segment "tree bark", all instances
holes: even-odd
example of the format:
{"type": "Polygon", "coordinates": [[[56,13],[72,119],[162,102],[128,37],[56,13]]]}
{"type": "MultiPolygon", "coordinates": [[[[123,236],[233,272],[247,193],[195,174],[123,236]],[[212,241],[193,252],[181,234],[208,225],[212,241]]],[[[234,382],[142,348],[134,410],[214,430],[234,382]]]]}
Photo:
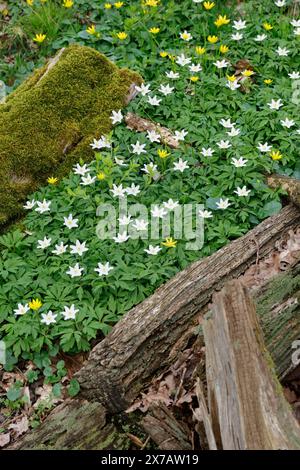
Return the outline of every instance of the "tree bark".
{"type": "Polygon", "coordinates": [[[85,398],[101,401],[112,413],[126,409],[138,395],[160,371],[174,362],[177,353],[184,348],[193,334],[201,316],[205,313],[213,291],[220,289],[229,279],[236,278],[258,259],[265,257],[274,247],[274,242],[281,237],[282,233],[298,226],[300,221],[300,212],[293,206],[288,206],[278,214],[266,220],[246,235],[234,241],[211,256],[194,263],[157,290],[152,296],[126,314],[118,323],[107,337],[93,349],[89,359],[77,376],[81,384],[82,394],[85,398]]]}
{"type": "Polygon", "coordinates": [[[128,448],[129,444],[129,440],[125,434],[119,433],[114,425],[107,420],[106,411],[102,405],[96,402],[91,403],[81,400],[73,400],[63,403],[53,410],[43,423],[36,429],[28,433],[21,438],[14,444],[10,445],[6,450],[14,450],[18,449],[27,450],[31,449],[40,450],[103,450],[107,449],[112,450],[119,450],[128,448]]]}
{"type": "Polygon", "coordinates": [[[300,427],[295,418],[289,405],[285,399],[279,382],[277,378],[272,360],[266,349],[256,313],[255,305],[247,290],[240,282],[235,280],[228,283],[221,292],[217,293],[213,296],[213,305],[203,324],[203,328],[206,348],[206,364],[209,407],[215,435],[220,436],[223,450],[241,450],[252,449],[265,450],[300,449],[300,427]]]}
{"type": "Polygon", "coordinates": [[[180,423],[175,418],[165,405],[161,403],[153,405],[145,417],[141,422],[141,424],[144,429],[150,436],[154,442],[158,445],[159,449],[166,450],[192,450],[191,443],[186,431],[180,423]]]}
{"type": "Polygon", "coordinates": [[[138,132],[154,131],[161,135],[162,144],[163,143],[171,148],[179,148],[179,144],[178,140],[176,140],[174,135],[170,129],[164,127],[159,124],[148,119],[143,118],[131,112],[126,114],[125,120],[127,127],[138,132]]]}
{"type": "Polygon", "coordinates": [[[295,205],[300,206],[300,180],[298,179],[282,176],[274,174],[275,175],[270,175],[267,179],[268,184],[270,187],[275,189],[280,188],[286,191],[290,199],[295,205]]]}

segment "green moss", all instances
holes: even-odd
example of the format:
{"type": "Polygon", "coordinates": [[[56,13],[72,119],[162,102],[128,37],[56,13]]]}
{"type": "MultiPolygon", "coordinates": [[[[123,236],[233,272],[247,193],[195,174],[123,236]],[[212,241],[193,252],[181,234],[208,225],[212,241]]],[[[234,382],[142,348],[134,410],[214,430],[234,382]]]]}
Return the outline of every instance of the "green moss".
{"type": "Polygon", "coordinates": [[[74,162],[82,158],[89,161],[94,155],[89,145],[93,138],[109,132],[111,128],[110,116],[112,111],[123,107],[131,84],[141,82],[140,76],[126,69],[120,69],[101,54],[90,48],[77,45],[73,45],[64,50],[55,66],[47,71],[47,65],[38,70],[30,77],[14,92],[9,96],[5,104],[0,104],[0,228],[12,219],[22,214],[22,206],[29,193],[35,191],[40,185],[45,184],[47,177],[54,175],[60,177],[66,174],[74,162]]]}

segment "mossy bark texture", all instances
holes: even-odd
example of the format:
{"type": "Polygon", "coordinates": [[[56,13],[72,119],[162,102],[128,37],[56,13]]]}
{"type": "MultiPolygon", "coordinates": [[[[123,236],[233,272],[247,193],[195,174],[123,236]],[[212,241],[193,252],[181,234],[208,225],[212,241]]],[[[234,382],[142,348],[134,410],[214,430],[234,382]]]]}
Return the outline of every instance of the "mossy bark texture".
{"type": "Polygon", "coordinates": [[[15,450],[19,449],[26,450],[103,450],[107,449],[112,450],[116,450],[127,449],[129,445],[129,440],[125,433],[120,433],[106,416],[106,411],[102,405],[98,403],[89,403],[85,401],[74,399],[57,406],[37,430],[29,432],[15,443],[9,446],[6,450],[15,450]]]}
{"type": "Polygon", "coordinates": [[[99,52],[85,46],[73,45],[61,51],[46,65],[38,70],[10,95],[4,104],[0,104],[0,228],[11,219],[21,214],[23,203],[29,193],[34,191],[51,176],[62,176],[68,172],[72,164],[82,158],[87,161],[94,156],[89,143],[96,137],[109,132],[111,128],[110,116],[112,111],[121,109],[128,101],[133,85],[142,81],[139,75],[126,69],[120,69],[99,52]]]}

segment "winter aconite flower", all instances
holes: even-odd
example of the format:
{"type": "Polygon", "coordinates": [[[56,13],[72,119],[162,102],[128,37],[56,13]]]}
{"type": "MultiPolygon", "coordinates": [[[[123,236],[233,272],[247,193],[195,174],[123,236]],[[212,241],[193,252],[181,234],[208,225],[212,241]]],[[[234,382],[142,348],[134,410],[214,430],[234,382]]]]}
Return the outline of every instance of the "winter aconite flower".
{"type": "Polygon", "coordinates": [[[195,51],[197,55],[201,55],[205,54],[206,50],[204,47],[198,46],[195,49],[195,51]]]}
{"type": "Polygon", "coordinates": [[[91,35],[96,35],[97,33],[95,25],[90,25],[92,26],[89,26],[86,30],[87,33],[91,35]]]}
{"type": "Polygon", "coordinates": [[[49,177],[47,180],[48,183],[52,185],[54,185],[58,182],[58,178],[54,177],[49,177]]]}
{"type": "Polygon", "coordinates": [[[117,1],[119,2],[114,3],[114,7],[118,9],[122,7],[124,3],[125,2],[117,1]]]}
{"type": "Polygon", "coordinates": [[[39,44],[43,43],[45,41],[46,37],[46,35],[44,34],[36,34],[34,38],[33,37],[33,41],[39,44]]]}
{"type": "Polygon", "coordinates": [[[34,311],[39,310],[42,306],[42,302],[37,298],[38,299],[33,299],[33,300],[29,302],[29,305],[28,303],[30,309],[34,311]]]}
{"type": "Polygon", "coordinates": [[[280,151],[275,151],[275,150],[270,153],[271,158],[275,161],[282,159],[282,153],[281,155],[280,151]]]}
{"type": "Polygon", "coordinates": [[[229,23],[230,22],[230,18],[229,20],[226,15],[223,16],[221,15],[220,14],[214,23],[217,27],[220,27],[229,23]]]}
{"type": "Polygon", "coordinates": [[[163,243],[162,241],[162,245],[168,248],[175,248],[177,244],[177,241],[175,240],[171,237],[167,237],[163,243]]]}
{"type": "Polygon", "coordinates": [[[216,44],[214,43],[218,42],[218,37],[214,35],[209,35],[207,38],[208,42],[212,44],[216,44]]]}
{"type": "Polygon", "coordinates": [[[126,39],[128,36],[128,34],[126,32],[122,31],[123,32],[118,32],[116,35],[118,39],[122,41],[126,39]]]}
{"type": "Polygon", "coordinates": [[[229,51],[229,47],[225,45],[221,45],[219,49],[222,54],[224,54],[228,52],[229,51]]]}
{"type": "Polygon", "coordinates": [[[167,150],[163,149],[158,149],[157,152],[158,156],[162,159],[163,159],[167,158],[170,154],[167,150]]]}
{"type": "Polygon", "coordinates": [[[215,5],[215,3],[214,2],[206,1],[203,4],[204,8],[207,10],[211,10],[215,5]]]}
{"type": "Polygon", "coordinates": [[[149,29],[149,31],[150,33],[155,35],[159,33],[160,32],[160,28],[156,27],[153,27],[149,29]]]}
{"type": "Polygon", "coordinates": [[[66,8],[70,8],[74,5],[74,1],[72,0],[63,0],[63,6],[66,8]]]}
{"type": "Polygon", "coordinates": [[[273,27],[270,23],[266,22],[262,24],[264,25],[263,26],[266,31],[269,31],[273,29],[273,27]]]}

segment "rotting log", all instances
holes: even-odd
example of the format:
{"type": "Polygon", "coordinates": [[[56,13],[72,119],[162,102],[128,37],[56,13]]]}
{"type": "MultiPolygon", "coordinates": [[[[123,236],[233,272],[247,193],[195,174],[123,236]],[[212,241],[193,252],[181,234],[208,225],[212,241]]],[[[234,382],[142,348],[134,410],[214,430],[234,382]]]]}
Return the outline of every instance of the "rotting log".
{"type": "Polygon", "coordinates": [[[213,296],[213,304],[203,324],[203,328],[206,350],[206,367],[209,409],[217,445],[226,450],[263,450],[300,449],[300,428],[284,395],[276,374],[272,360],[265,346],[261,329],[257,319],[255,304],[248,291],[237,279],[226,284],[224,288],[213,296]]]}
{"type": "Polygon", "coordinates": [[[28,195],[47,182],[47,178],[54,175],[60,178],[68,173],[74,163],[82,159],[87,161],[92,160],[94,153],[90,145],[93,139],[109,132],[112,126],[110,117],[113,110],[121,109],[135,96],[134,85],[141,83],[142,79],[138,74],[127,69],[120,69],[101,53],[91,48],[74,44],[61,50],[42,67],[38,69],[7,97],[5,102],[0,103],[0,226],[1,230],[14,218],[23,214],[23,205],[28,195]]]}
{"type": "Polygon", "coordinates": [[[162,144],[163,143],[173,149],[179,148],[179,144],[178,140],[176,140],[174,135],[171,130],[157,123],[145,118],[143,118],[131,112],[130,112],[125,115],[125,122],[128,128],[135,131],[140,132],[154,131],[161,135],[162,144]]]}
{"type": "Polygon", "coordinates": [[[298,179],[274,174],[267,177],[267,182],[270,187],[274,189],[280,188],[287,192],[290,200],[296,205],[300,208],[300,180],[298,179]]]}
{"type": "Polygon", "coordinates": [[[227,281],[238,276],[257,260],[269,254],[277,240],[290,229],[299,227],[300,213],[295,206],[286,206],[279,214],[270,217],[244,236],[232,242],[211,256],[192,264],[161,287],[150,297],[127,313],[118,323],[107,337],[93,349],[87,362],[76,375],[81,385],[82,395],[86,398],[99,401],[113,413],[126,409],[155,376],[175,361],[177,353],[184,348],[193,334],[201,316],[205,313],[213,292],[222,288],[227,281]]]}
{"type": "Polygon", "coordinates": [[[146,416],[141,420],[141,425],[161,450],[192,450],[191,442],[186,429],[177,421],[173,415],[163,403],[158,403],[151,406],[146,416]]]}
{"type": "Polygon", "coordinates": [[[15,443],[10,445],[6,450],[14,450],[18,449],[27,450],[33,449],[40,450],[115,450],[128,449],[130,441],[125,433],[120,433],[116,428],[107,418],[106,411],[102,405],[96,402],[91,403],[81,400],[74,399],[63,403],[55,408],[38,428],[30,432],[28,432],[15,443]]]}
{"type": "Polygon", "coordinates": [[[300,338],[300,261],[285,273],[276,276],[260,289],[254,293],[257,307],[258,318],[262,327],[267,348],[275,364],[278,377],[282,379],[296,367],[291,360],[293,342],[300,338]]]}

